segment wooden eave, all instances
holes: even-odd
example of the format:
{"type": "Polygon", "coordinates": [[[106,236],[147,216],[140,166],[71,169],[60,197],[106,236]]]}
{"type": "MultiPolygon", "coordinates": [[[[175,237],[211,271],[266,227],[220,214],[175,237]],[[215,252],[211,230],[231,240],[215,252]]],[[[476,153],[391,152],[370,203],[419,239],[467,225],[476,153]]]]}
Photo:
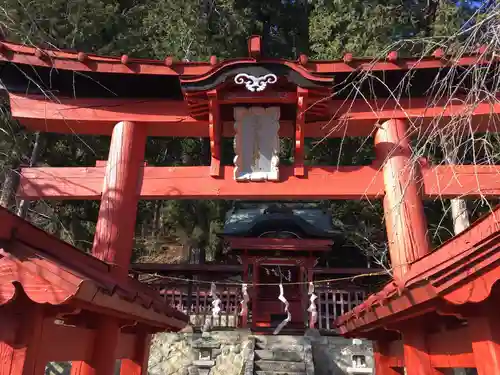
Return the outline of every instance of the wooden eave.
{"type": "Polygon", "coordinates": [[[4,209],[0,208],[0,305],[6,304],[16,298],[17,288],[22,288],[27,296],[35,303],[56,305],[70,305],[84,309],[143,323],[150,327],[178,330],[183,328],[187,323],[188,319],[186,315],[165,304],[158,294],[138,281],[129,278],[120,282],[114,279],[109,272],[111,266],[48,234],[4,209]]]}
{"type": "Polygon", "coordinates": [[[341,333],[353,336],[366,334],[372,331],[393,325],[400,321],[416,317],[446,306],[454,308],[468,304],[484,302],[490,295],[493,286],[500,278],[500,205],[491,213],[478,220],[468,229],[450,240],[427,256],[413,263],[410,270],[403,280],[397,282],[393,281],[387,285],[378,293],[369,296],[367,300],[346,314],[337,319],[336,324],[341,333]]]}

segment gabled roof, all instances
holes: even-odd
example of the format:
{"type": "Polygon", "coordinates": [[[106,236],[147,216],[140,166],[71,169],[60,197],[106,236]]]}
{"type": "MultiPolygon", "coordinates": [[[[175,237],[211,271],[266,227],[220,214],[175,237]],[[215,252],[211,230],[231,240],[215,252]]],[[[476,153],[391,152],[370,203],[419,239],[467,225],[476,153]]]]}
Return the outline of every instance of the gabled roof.
{"type": "Polygon", "coordinates": [[[266,232],[285,231],[300,232],[304,238],[342,238],[342,232],[332,226],[332,216],[330,212],[319,207],[315,207],[305,204],[289,202],[249,202],[237,205],[227,213],[223,230],[221,235],[228,236],[257,237],[266,232]]]}
{"type": "Polygon", "coordinates": [[[120,282],[110,275],[111,266],[37,228],[26,221],[12,214],[4,208],[0,208],[0,306],[14,300],[20,287],[34,303],[56,305],[75,304],[88,310],[113,315],[140,322],[156,329],[166,329],[179,330],[186,326],[188,319],[186,315],[167,305],[157,292],[136,280],[129,278],[120,282]]]}
{"type": "Polygon", "coordinates": [[[362,335],[368,332],[405,319],[423,314],[443,304],[452,305],[462,305],[481,302],[489,297],[494,284],[500,279],[500,206],[497,206],[491,213],[481,218],[465,231],[456,236],[428,255],[413,263],[410,270],[400,282],[393,281],[384,287],[380,292],[370,296],[366,301],[346,314],[337,319],[336,324],[341,333],[349,335],[362,335]]]}

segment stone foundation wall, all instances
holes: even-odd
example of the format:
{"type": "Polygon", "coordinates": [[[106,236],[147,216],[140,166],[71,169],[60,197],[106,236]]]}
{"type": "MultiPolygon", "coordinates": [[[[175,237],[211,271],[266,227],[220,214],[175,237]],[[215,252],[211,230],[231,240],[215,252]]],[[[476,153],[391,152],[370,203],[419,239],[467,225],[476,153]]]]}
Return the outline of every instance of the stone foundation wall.
{"type": "Polygon", "coordinates": [[[244,373],[244,364],[250,356],[251,338],[250,332],[245,330],[239,330],[226,332],[220,331],[200,334],[194,333],[161,333],[154,336],[151,347],[148,368],[148,375],[239,375],[244,373]]]}
{"type": "Polygon", "coordinates": [[[370,341],[354,339],[355,340],[334,336],[322,336],[315,331],[308,331],[305,336],[311,341],[315,371],[315,375],[341,375],[374,374],[373,365],[373,349],[370,341]]]}
{"type": "MultiPolygon", "coordinates": [[[[250,332],[245,330],[228,332],[216,331],[202,334],[188,333],[181,334],[165,333],[156,335],[153,340],[149,360],[149,375],[242,375],[245,370],[245,362],[252,362],[253,354],[252,336],[250,332]]],[[[370,342],[349,340],[339,337],[331,337],[321,336],[315,331],[308,331],[303,339],[311,343],[315,375],[331,375],[372,374],[373,360],[372,348],[370,342]],[[360,360],[361,356],[365,366],[358,371],[354,370],[356,363],[353,363],[353,358],[360,360]]],[[[274,340],[279,340],[280,336],[276,336],[274,340]]]]}

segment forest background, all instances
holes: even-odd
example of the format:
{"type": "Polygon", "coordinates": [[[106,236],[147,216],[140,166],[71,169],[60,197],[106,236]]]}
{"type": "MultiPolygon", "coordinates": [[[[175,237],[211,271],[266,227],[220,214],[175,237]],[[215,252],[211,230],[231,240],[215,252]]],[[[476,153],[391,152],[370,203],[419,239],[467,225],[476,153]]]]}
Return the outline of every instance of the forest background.
{"type": "MultiPolygon", "coordinates": [[[[292,59],[303,53],[313,59],[338,59],[348,52],[356,56],[382,57],[391,48],[397,48],[399,55],[425,54],[441,45],[453,49],[471,35],[464,30],[486,18],[498,6],[495,1],[409,0],[159,0],[4,0],[0,7],[0,37],[17,42],[110,55],[126,54],[136,57],[163,59],[168,56],[190,61],[207,60],[212,54],[221,59],[246,56],[246,39],[253,34],[262,35],[264,55],[292,59]]],[[[85,251],[90,249],[97,219],[99,201],[56,201],[21,202],[13,197],[20,165],[55,166],[89,166],[107,158],[110,137],[28,133],[10,118],[8,105],[5,100],[0,107],[0,181],[2,188],[0,204],[23,215],[36,225],[85,251]]],[[[233,206],[231,201],[158,200],[140,202],[137,220],[134,261],[180,262],[189,260],[191,249],[201,249],[202,261],[224,261],[223,247],[216,234],[222,227],[225,214],[233,206]]],[[[335,226],[345,231],[347,237],[365,253],[384,254],[386,248],[382,209],[379,201],[326,201],[317,203],[332,210],[335,226]]],[[[347,138],[308,141],[306,145],[306,163],[325,165],[367,165],[373,160],[373,139],[347,138]]],[[[178,139],[149,137],[145,159],[151,165],[209,165],[209,140],[194,138],[178,139]]],[[[433,244],[437,245],[452,236],[454,229],[449,200],[424,202],[433,244]]],[[[442,161],[441,141],[436,136],[418,151],[420,156],[442,161]]],[[[490,163],[498,163],[499,142],[490,137],[479,142],[490,163]]],[[[478,200],[465,203],[471,221],[491,206],[491,201],[478,200]]],[[[292,139],[282,139],[281,164],[293,162],[292,139]]],[[[470,155],[467,145],[461,143],[464,163],[478,162],[478,154],[470,155]]],[[[232,141],[224,142],[224,163],[230,164],[233,156],[232,141]]],[[[468,142],[477,146],[478,139],[468,142]]]]}

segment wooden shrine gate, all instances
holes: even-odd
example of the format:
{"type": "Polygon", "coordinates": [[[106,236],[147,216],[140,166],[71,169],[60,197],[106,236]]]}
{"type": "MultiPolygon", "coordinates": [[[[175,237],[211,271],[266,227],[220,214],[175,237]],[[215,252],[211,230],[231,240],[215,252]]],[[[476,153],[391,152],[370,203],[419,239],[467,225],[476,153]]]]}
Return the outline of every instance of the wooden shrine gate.
{"type": "MultiPolygon", "coordinates": [[[[413,159],[409,139],[411,135],[446,126],[450,120],[465,113],[471,114],[465,132],[497,132],[495,118],[500,112],[499,103],[479,102],[471,111],[459,96],[430,102],[425,97],[440,71],[480,64],[495,65],[497,60],[488,61],[480,53],[462,57],[453,67],[440,53],[428,58],[400,58],[397,53],[390,53],[385,60],[373,63],[372,59],[357,59],[348,54],[338,61],[311,61],[304,54],[296,61],[267,58],[261,54],[260,37],[249,39],[249,57],[219,62],[215,57],[208,62],[180,62],[170,58],[160,61],[135,59],[128,56],[106,57],[79,52],[42,49],[0,41],[0,68],[2,82],[8,92],[12,116],[29,130],[70,134],[112,135],[107,161],[80,167],[35,167],[22,169],[18,196],[23,199],[100,199],[100,208],[92,252],[95,259],[81,270],[74,250],[67,260],[53,255],[44,272],[37,271],[38,253],[46,253],[48,249],[26,252],[25,246],[4,250],[9,256],[2,255],[0,286],[0,322],[13,321],[6,335],[0,330],[1,374],[42,374],[40,366],[34,366],[44,353],[40,338],[42,323],[38,309],[26,310],[25,303],[46,302],[32,294],[31,286],[12,264],[26,261],[27,274],[47,290],[58,290],[77,270],[103,290],[120,292],[106,309],[99,305],[103,300],[89,302],[84,292],[71,307],[63,298],[46,311],[70,324],[85,324],[91,331],[84,350],[75,342],[59,341],[57,349],[74,354],[74,373],[112,375],[121,337],[131,331],[137,345],[125,340],[129,359],[121,368],[121,374],[145,374],[146,334],[158,327],[180,329],[183,318],[174,324],[158,316],[158,310],[166,317],[173,312],[157,307],[150,316],[147,308],[128,307],[128,313],[120,314],[118,299],[150,307],[157,298],[133,291],[140,287],[128,278],[138,199],[383,199],[389,250],[395,280],[400,282],[423,259],[432,257],[422,199],[465,197],[498,197],[500,193],[500,166],[462,165],[432,165],[413,159]],[[377,158],[371,166],[308,166],[305,161],[305,138],[369,136],[374,134],[377,158]],[[210,166],[184,167],[158,167],[145,165],[144,156],[147,136],[210,138],[210,166]],[[362,72],[369,72],[367,85],[361,87],[361,99],[345,97],[342,91],[334,92],[333,87],[349,87],[362,72]],[[279,162],[280,137],[294,138],[294,164],[282,167],[279,162]],[[235,157],[233,165],[221,165],[222,137],[235,137],[235,157]],[[410,97],[396,101],[391,94],[398,87],[410,97]],[[13,284],[25,291],[25,295],[13,292],[13,284]],[[23,322],[30,320],[33,329],[23,328],[23,322]],[[63,269],[65,277],[51,277],[63,269]],[[139,302],[133,299],[143,294],[145,301],[139,302]],[[377,87],[377,99],[370,91],[377,87]],[[138,321],[143,327],[135,332],[138,321]]],[[[376,364],[383,374],[394,374],[392,358],[404,359],[407,375],[437,374],[437,366],[422,349],[428,337],[421,329],[401,330],[404,356],[388,356],[382,346],[376,348],[376,364]]],[[[472,339],[471,348],[480,375],[499,375],[500,339],[492,316],[482,312],[470,311],[472,324],[480,335],[472,339]]],[[[2,222],[0,233],[6,242],[13,235],[2,222]]],[[[498,280],[497,273],[489,273],[488,287],[498,280]]],[[[364,302],[354,316],[371,304],[372,299],[364,302]]],[[[405,284],[398,284],[397,292],[405,292],[405,284]]],[[[470,82],[461,82],[464,92],[470,82]]]]}

